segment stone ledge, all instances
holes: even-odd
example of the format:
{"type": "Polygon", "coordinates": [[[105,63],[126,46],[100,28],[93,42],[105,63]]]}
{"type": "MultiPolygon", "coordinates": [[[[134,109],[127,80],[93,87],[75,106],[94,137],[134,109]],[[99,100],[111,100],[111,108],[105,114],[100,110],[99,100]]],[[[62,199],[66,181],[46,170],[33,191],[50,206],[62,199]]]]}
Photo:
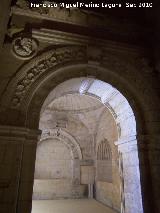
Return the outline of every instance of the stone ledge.
{"type": "Polygon", "coordinates": [[[15,139],[19,140],[17,139],[23,139],[21,138],[28,139],[37,139],[39,135],[40,137],[41,131],[42,130],[33,130],[26,128],[22,127],[10,126],[0,126],[0,139],[8,139],[10,140],[11,138],[15,139]]]}

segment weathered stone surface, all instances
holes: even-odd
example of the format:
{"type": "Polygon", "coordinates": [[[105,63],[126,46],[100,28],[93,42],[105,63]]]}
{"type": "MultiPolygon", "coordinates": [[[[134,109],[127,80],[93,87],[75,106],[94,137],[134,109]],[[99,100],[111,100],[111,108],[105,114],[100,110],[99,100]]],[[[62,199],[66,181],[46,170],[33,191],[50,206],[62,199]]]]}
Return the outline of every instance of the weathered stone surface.
{"type": "MultiPolygon", "coordinates": [[[[150,48],[150,32],[144,28],[127,20],[125,23],[120,17],[119,21],[106,18],[102,19],[95,14],[78,10],[53,10],[29,9],[25,1],[20,0],[12,9],[10,16],[10,22],[7,29],[9,17],[9,7],[10,1],[2,1],[3,5],[0,9],[0,32],[1,36],[0,45],[4,47],[0,54],[0,123],[9,127],[4,126],[0,128],[0,184],[0,212],[16,212],[30,213],[37,137],[37,133],[29,129],[38,129],[40,115],[51,100],[51,96],[58,98],[68,93],[75,93],[92,96],[99,99],[109,109],[105,113],[104,106],[99,110],[99,103],[92,107],[92,113],[89,109],[76,110],[71,117],[69,112],[61,109],[59,101],[54,109],[54,114],[47,125],[55,129],[53,141],[58,137],[63,135],[56,129],[61,125],[67,129],[67,134],[72,132],[71,137],[61,137],[69,146],[73,159],[73,175],[72,182],[67,185],[71,196],[76,197],[87,195],[87,185],[81,186],[81,167],[90,168],[96,172],[96,153],[98,144],[105,139],[109,141],[112,152],[112,182],[97,181],[95,176],[94,193],[97,199],[115,209],[119,210],[121,201],[121,212],[137,213],[142,212],[141,197],[142,192],[144,213],[156,213],[160,211],[159,199],[160,195],[159,188],[159,146],[160,120],[159,111],[160,107],[159,94],[159,61],[158,57],[159,39],[159,24],[156,23],[157,28],[155,40],[156,42],[155,57],[150,48]],[[39,44],[37,55],[25,62],[18,58],[14,58],[11,52],[11,43],[20,33],[29,34],[33,39],[37,39],[39,44]],[[68,83],[62,90],[61,83],[71,78],[76,78],[73,91],[68,83]],[[111,87],[105,86],[106,81],[118,90],[114,93],[111,87]],[[89,25],[94,22],[93,28],[89,25]],[[114,144],[116,140],[118,147],[114,144]],[[51,91],[52,95],[48,96],[51,91]]],[[[88,191],[92,197],[93,184],[89,183],[88,191]]],[[[90,169],[83,175],[90,176],[90,169]]],[[[156,2],[155,16],[159,8],[156,2]]],[[[58,194],[57,189],[49,184],[54,191],[58,194]]],[[[63,192],[62,188],[58,196],[62,196],[63,192]]],[[[86,183],[92,180],[84,178],[86,183]]],[[[41,197],[41,192],[36,196],[41,197]]]]}

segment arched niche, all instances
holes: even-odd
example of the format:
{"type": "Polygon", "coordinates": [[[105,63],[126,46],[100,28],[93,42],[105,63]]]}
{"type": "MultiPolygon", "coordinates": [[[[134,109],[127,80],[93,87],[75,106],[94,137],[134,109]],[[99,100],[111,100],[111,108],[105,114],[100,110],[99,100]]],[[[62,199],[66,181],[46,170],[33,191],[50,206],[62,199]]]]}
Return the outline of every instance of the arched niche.
{"type": "Polygon", "coordinates": [[[72,153],[72,157],[73,159],[77,159],[81,160],[82,159],[82,155],[81,150],[78,144],[73,136],[72,136],[68,133],[61,129],[53,129],[49,130],[48,128],[47,132],[42,132],[42,133],[39,143],[43,143],[41,142],[47,139],[52,139],[56,138],[65,144],[69,147],[72,153]]]}
{"type": "Polygon", "coordinates": [[[82,154],[79,146],[75,139],[69,134],[63,130],[59,129],[49,129],[44,132],[43,131],[40,139],[37,145],[34,181],[33,196],[33,200],[44,199],[75,198],[75,192],[77,193],[76,196],[78,198],[84,195],[84,187],[80,185],[80,162],[82,158],[82,154]]]}
{"type": "Polygon", "coordinates": [[[52,130],[47,130],[47,132],[42,132],[42,134],[40,140],[38,144],[41,143],[46,140],[51,139],[57,139],[66,146],[70,149],[72,157],[73,163],[72,179],[72,183],[78,185],[80,182],[80,162],[82,159],[82,155],[81,150],[78,143],[77,142],[73,136],[72,136],[68,133],[61,129],[50,129],[52,130]]]}

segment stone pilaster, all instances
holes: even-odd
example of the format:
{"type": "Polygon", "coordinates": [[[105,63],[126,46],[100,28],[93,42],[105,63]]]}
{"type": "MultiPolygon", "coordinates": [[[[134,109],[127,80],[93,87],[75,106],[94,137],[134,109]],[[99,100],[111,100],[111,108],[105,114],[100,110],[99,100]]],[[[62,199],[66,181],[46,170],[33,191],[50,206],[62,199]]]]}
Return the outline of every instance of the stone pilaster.
{"type": "Polygon", "coordinates": [[[139,135],[137,138],[138,142],[139,156],[141,172],[142,192],[142,197],[144,197],[144,212],[147,213],[151,213],[149,212],[156,213],[160,213],[160,177],[159,179],[160,171],[160,135],[156,134],[157,135],[154,134],[150,135],[139,135]]]}
{"type": "Polygon", "coordinates": [[[30,213],[32,204],[32,192],[34,176],[34,170],[36,153],[36,149],[38,137],[40,133],[39,131],[30,130],[26,128],[15,127],[9,126],[0,126],[0,185],[0,212],[3,213],[30,213]]]}
{"type": "Polygon", "coordinates": [[[139,162],[137,146],[137,141],[135,136],[131,136],[133,137],[122,138],[114,144],[118,145],[118,149],[121,154],[123,168],[122,175],[123,182],[122,187],[123,185],[124,201],[125,204],[123,212],[128,213],[143,213],[142,201],[141,192],[140,173],[139,170],[139,162]]]}
{"type": "Polygon", "coordinates": [[[5,36],[5,34],[7,30],[7,26],[10,16],[10,10],[11,0],[1,0],[0,3],[0,51],[1,51],[3,44],[5,36]]]}

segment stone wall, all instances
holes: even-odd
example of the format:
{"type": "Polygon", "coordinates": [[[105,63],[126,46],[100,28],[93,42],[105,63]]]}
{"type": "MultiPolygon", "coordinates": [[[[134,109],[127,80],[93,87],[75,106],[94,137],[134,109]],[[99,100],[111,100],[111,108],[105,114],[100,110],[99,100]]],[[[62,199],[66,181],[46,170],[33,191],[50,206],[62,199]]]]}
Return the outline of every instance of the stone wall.
{"type": "MultiPolygon", "coordinates": [[[[136,117],[138,140],[138,152],[140,159],[140,168],[144,213],[152,213],[160,212],[159,197],[160,197],[159,184],[159,135],[160,131],[159,102],[159,77],[153,66],[153,62],[150,47],[146,42],[144,47],[131,45],[127,43],[121,43],[127,40],[118,40],[123,34],[132,40],[133,36],[138,42],[138,40],[131,31],[126,34],[126,29],[120,29],[124,22],[119,23],[114,27],[118,33],[116,43],[113,37],[104,36],[104,40],[100,40],[96,38],[99,28],[95,28],[96,33],[92,36],[92,31],[88,30],[90,33],[86,37],[74,34],[75,30],[73,26],[65,28],[71,30],[71,33],[64,33],[64,25],[62,25],[62,32],[54,30],[45,31],[41,30],[34,30],[32,25],[33,21],[32,17],[34,14],[30,13],[30,23],[33,36],[38,39],[39,47],[37,57],[24,61],[23,56],[20,60],[11,54],[12,44],[10,43],[14,36],[9,38],[0,54],[1,61],[0,84],[1,103],[0,116],[0,123],[5,130],[1,132],[1,148],[5,157],[1,159],[1,168],[6,172],[1,172],[0,179],[1,200],[0,207],[1,212],[19,212],[29,213],[31,210],[31,199],[36,145],[31,142],[29,144],[31,148],[28,147],[28,140],[25,145],[21,132],[13,139],[13,128],[24,127],[28,133],[27,127],[31,129],[38,129],[39,117],[39,113],[43,102],[47,95],[57,85],[69,78],[88,76],[95,76],[96,78],[114,85],[117,89],[123,93],[133,108],[136,117]],[[78,46],[77,51],[72,50],[71,45],[79,46],[83,44],[85,46],[84,55],[78,46]],[[12,143],[19,140],[18,151],[12,143]],[[88,47],[90,44],[93,50],[89,54],[88,47]],[[60,50],[56,50],[63,45],[68,47],[60,50]],[[4,141],[7,149],[4,150],[4,141]],[[19,105],[16,109],[14,104],[19,105]],[[52,49],[52,52],[45,52],[52,49]],[[12,175],[9,172],[11,167],[12,175]],[[23,96],[23,100],[18,99],[23,96]],[[7,139],[4,140],[4,134],[7,139]]],[[[29,13],[23,10],[16,14],[16,10],[14,16],[17,21],[13,22],[13,16],[11,23],[15,23],[14,33],[23,31],[28,19],[23,17],[29,13]],[[18,23],[19,29],[15,27],[18,23]]],[[[144,33],[145,37],[150,37],[150,33],[146,33],[141,27],[140,31],[144,33]]],[[[128,212],[133,212],[133,206],[129,207],[128,212]]],[[[81,31],[81,29],[75,22],[75,27],[81,31]]],[[[89,156],[84,151],[86,160],[89,156]]],[[[129,26],[137,32],[133,25],[129,26]]],[[[43,17],[40,13],[37,19],[43,17]]],[[[107,20],[107,32],[108,35],[108,17],[107,20]]],[[[108,200],[110,195],[111,188],[108,193],[108,200]]],[[[158,60],[156,69],[159,70],[158,60]]],[[[127,121],[124,129],[128,128],[127,121]]],[[[34,143],[38,140],[34,138],[34,143]]],[[[42,24],[39,28],[44,27],[42,24]]],[[[115,29],[111,29],[112,33],[115,29]]],[[[103,194],[102,198],[106,198],[103,194]]],[[[43,21],[38,22],[43,24],[43,21]]]]}
{"type": "Polygon", "coordinates": [[[88,188],[88,184],[93,184],[95,180],[94,158],[95,154],[94,147],[95,147],[94,140],[95,131],[97,126],[97,122],[101,113],[104,109],[103,105],[98,101],[89,97],[83,96],[83,99],[77,95],[74,95],[72,106],[67,101],[67,96],[63,98],[60,98],[49,105],[41,114],[40,123],[39,125],[42,131],[42,135],[37,147],[34,188],[33,199],[42,199],[77,198],[87,197],[89,193],[88,188]],[[82,156],[74,154],[77,152],[76,147],[71,147],[75,145],[70,141],[73,140],[79,147],[82,156]],[[78,107],[78,101],[77,96],[82,99],[81,100],[80,106],[86,108],[85,102],[90,108],[85,109],[76,109],[78,107]],[[73,108],[65,112],[63,108],[71,107],[73,108]],[[50,132],[55,131],[54,137],[50,138],[53,134],[50,132]]]}
{"type": "MultiPolygon", "coordinates": [[[[97,148],[100,143],[106,139],[108,142],[110,146],[111,150],[111,161],[107,160],[107,162],[104,166],[108,167],[106,171],[101,171],[101,175],[103,173],[102,177],[98,177],[98,173],[97,175],[96,182],[96,199],[101,202],[119,211],[120,209],[120,181],[118,165],[118,153],[117,148],[114,144],[114,141],[116,141],[118,137],[118,133],[113,116],[112,115],[109,111],[104,111],[102,115],[101,116],[101,120],[100,120],[97,132],[96,139],[97,148]],[[111,173],[107,172],[110,171],[111,173]]],[[[99,160],[97,160],[97,170],[98,172],[100,168],[98,168],[99,160]]]]}
{"type": "Polygon", "coordinates": [[[71,151],[64,143],[59,140],[53,139],[50,139],[42,141],[38,144],[36,157],[35,174],[35,178],[33,194],[33,199],[52,199],[61,197],[62,198],[72,197],[72,190],[73,168],[73,161],[71,153],[71,151]]]}
{"type": "Polygon", "coordinates": [[[49,103],[48,107],[42,111],[40,121],[40,127],[42,130],[42,135],[52,136],[50,132],[53,128],[57,135],[55,139],[49,139],[43,140],[38,144],[36,162],[35,179],[33,199],[66,198],[72,198],[88,196],[93,196],[92,193],[91,185],[94,185],[95,190],[94,194],[96,199],[113,208],[120,210],[120,193],[119,191],[120,187],[117,160],[118,159],[116,146],[114,144],[118,137],[118,130],[114,119],[110,111],[94,98],[84,96],[82,97],[75,94],[69,96],[65,96],[54,101],[49,96],[53,104],[49,103]],[[63,125],[62,130],[73,137],[79,146],[82,153],[82,159],[75,165],[72,150],[65,148],[65,137],[64,139],[64,143],[59,141],[62,131],[59,132],[57,125],[63,125]],[[80,180],[79,185],[74,185],[73,182],[74,170],[79,168],[80,180]],[[78,106],[78,96],[81,101],[78,106]],[[88,107],[88,103],[90,107],[84,110],[83,107],[88,107]],[[72,105],[66,101],[72,101],[72,105]],[[64,195],[61,190],[61,189],[64,189],[64,195]],[[67,107],[68,113],[65,112],[67,107]],[[75,97],[71,100],[71,96],[75,97]],[[73,192],[77,190],[77,194],[73,192]],[[81,106],[81,109],[77,108],[81,106]]]}

